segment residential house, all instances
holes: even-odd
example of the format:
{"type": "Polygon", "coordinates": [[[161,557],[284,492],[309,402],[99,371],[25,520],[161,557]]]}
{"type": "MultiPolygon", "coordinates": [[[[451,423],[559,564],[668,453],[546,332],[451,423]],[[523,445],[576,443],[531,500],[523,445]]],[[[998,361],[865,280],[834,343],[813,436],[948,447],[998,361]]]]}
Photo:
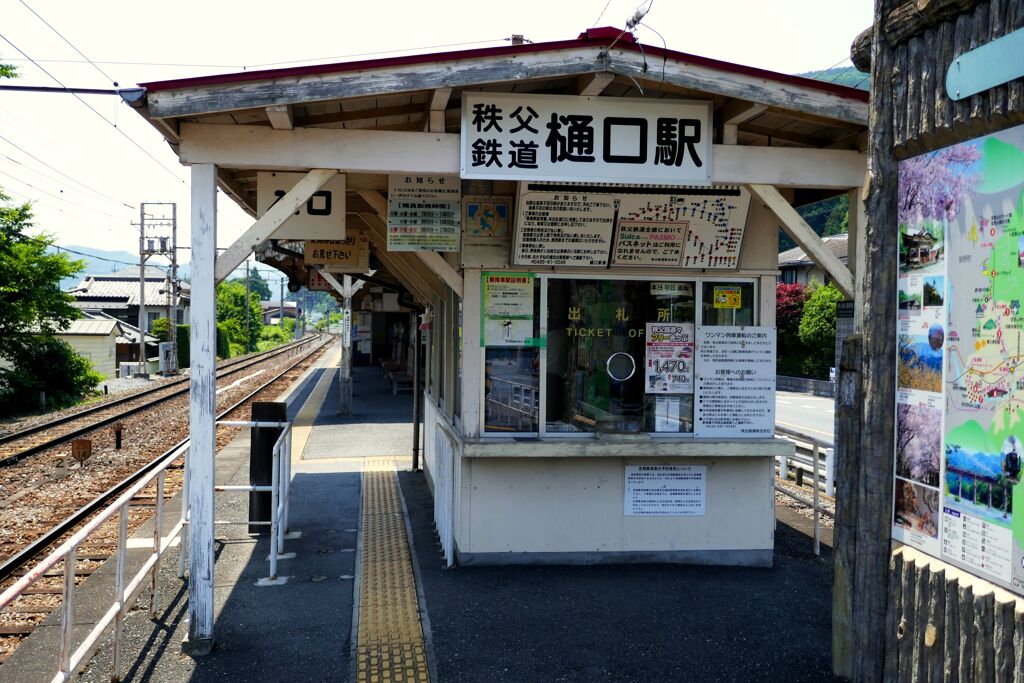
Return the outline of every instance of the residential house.
{"type": "MultiPolygon", "coordinates": [[[[138,268],[127,268],[110,274],[86,275],[78,286],[68,291],[76,300],[73,304],[76,308],[101,311],[123,322],[138,326],[140,295],[140,277],[138,268]]],[[[165,270],[147,265],[145,273],[145,328],[147,332],[155,320],[168,315],[168,311],[172,306],[171,294],[167,285],[167,275],[165,270]]],[[[190,287],[188,283],[180,282],[177,303],[177,322],[182,325],[188,321],[190,287]]]]}
{"type": "MultiPolygon", "coordinates": [[[[260,303],[262,312],[263,324],[268,325],[274,325],[278,324],[282,316],[281,311],[282,309],[279,301],[261,301],[260,303]]],[[[299,313],[297,302],[293,301],[284,301],[283,317],[295,319],[299,313]]]]}
{"type": "MultiPolygon", "coordinates": [[[[806,285],[815,280],[826,285],[829,281],[828,274],[799,247],[795,247],[778,254],[779,281],[789,284],[797,283],[806,285]]],[[[845,266],[847,262],[847,234],[841,234],[821,238],[825,245],[845,266]]]]}
{"type": "Polygon", "coordinates": [[[90,361],[94,369],[108,379],[117,377],[117,353],[118,339],[122,332],[121,323],[113,318],[95,318],[87,317],[71,321],[67,329],[57,331],[55,337],[68,343],[76,353],[90,361]]]}

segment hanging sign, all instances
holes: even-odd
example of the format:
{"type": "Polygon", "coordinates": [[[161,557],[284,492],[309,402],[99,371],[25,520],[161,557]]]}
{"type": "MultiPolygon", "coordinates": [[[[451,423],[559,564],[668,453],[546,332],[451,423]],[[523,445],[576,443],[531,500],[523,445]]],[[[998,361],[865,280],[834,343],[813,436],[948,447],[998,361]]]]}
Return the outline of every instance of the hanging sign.
{"type": "Polygon", "coordinates": [[[662,100],[475,92],[463,94],[461,132],[461,177],[469,179],[525,180],[705,185],[711,182],[711,101],[662,100]]]}
{"type": "MultiPolygon", "coordinates": [[[[274,239],[301,240],[335,240],[346,238],[346,176],[338,173],[312,195],[303,205],[274,232],[274,239]]],[[[305,173],[257,172],[257,217],[261,217],[304,177],[305,173]]]]}
{"type": "Polygon", "coordinates": [[[323,241],[306,240],[304,247],[304,260],[307,265],[317,265],[330,266],[329,272],[351,272],[364,273],[369,270],[369,242],[367,236],[360,231],[343,240],[323,241]]]}
{"type": "Polygon", "coordinates": [[[459,251],[460,239],[461,184],[459,178],[454,176],[433,176],[394,174],[389,176],[388,193],[387,251],[459,251]]]}
{"type": "Polygon", "coordinates": [[[662,394],[693,393],[694,323],[646,323],[645,338],[645,364],[646,372],[645,393],[662,394]]]}
{"type": "Polygon", "coordinates": [[[534,327],[534,275],[530,273],[496,272],[484,272],[481,277],[482,286],[481,315],[482,326],[481,345],[493,347],[500,346],[536,346],[540,343],[533,337],[534,327]]]}
{"type": "Polygon", "coordinates": [[[776,333],[773,327],[749,326],[702,326],[697,332],[695,371],[697,390],[697,405],[695,409],[695,436],[727,438],[771,438],[774,434],[776,367],[776,333]]]}

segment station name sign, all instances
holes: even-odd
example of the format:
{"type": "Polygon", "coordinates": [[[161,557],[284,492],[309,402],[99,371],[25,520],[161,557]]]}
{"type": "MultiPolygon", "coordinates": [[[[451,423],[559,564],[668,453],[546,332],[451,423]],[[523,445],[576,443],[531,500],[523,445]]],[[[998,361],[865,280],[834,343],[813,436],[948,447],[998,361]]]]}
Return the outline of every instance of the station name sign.
{"type": "Polygon", "coordinates": [[[467,179],[572,182],[644,183],[678,185],[705,185],[711,183],[711,107],[710,101],[660,100],[479,92],[463,94],[461,132],[461,177],[467,179]]]}

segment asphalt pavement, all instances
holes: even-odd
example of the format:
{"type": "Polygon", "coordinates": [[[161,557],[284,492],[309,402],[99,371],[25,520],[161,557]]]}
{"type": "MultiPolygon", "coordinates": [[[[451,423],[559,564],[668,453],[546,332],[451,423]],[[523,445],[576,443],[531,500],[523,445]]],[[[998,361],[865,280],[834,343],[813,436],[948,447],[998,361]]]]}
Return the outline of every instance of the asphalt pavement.
{"type": "Polygon", "coordinates": [[[786,428],[803,432],[823,440],[832,441],[834,432],[834,399],[800,393],[779,391],[776,394],[776,424],[786,428]]]}

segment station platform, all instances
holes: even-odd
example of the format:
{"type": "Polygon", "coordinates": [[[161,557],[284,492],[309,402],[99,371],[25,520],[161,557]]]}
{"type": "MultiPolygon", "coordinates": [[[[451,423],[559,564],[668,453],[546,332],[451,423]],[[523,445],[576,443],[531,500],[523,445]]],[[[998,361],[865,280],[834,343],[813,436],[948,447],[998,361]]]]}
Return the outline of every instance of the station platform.
{"type": "MultiPolygon", "coordinates": [[[[445,567],[433,523],[432,501],[423,473],[411,471],[411,396],[393,397],[380,369],[354,368],[355,416],[338,416],[337,353],[331,352],[291,390],[288,415],[295,423],[289,537],[278,573],[288,579],[266,586],[268,540],[246,534],[244,525],[217,527],[215,580],[215,644],[212,654],[194,659],[180,653],[187,628],[186,583],[176,577],[176,550],[160,569],[161,607],[156,621],[148,619],[146,593],[126,620],[123,677],[129,681],[344,681],[376,683],[406,681],[831,680],[831,549],[828,535],[821,559],[812,555],[806,520],[780,506],[773,569],[663,565],[445,567]]],[[[243,433],[217,456],[217,484],[245,484],[248,476],[248,435],[243,433]]],[[[217,497],[217,519],[246,520],[247,495],[222,493],[217,497]]],[[[102,647],[78,681],[109,681],[110,645],[102,647]]]]}

